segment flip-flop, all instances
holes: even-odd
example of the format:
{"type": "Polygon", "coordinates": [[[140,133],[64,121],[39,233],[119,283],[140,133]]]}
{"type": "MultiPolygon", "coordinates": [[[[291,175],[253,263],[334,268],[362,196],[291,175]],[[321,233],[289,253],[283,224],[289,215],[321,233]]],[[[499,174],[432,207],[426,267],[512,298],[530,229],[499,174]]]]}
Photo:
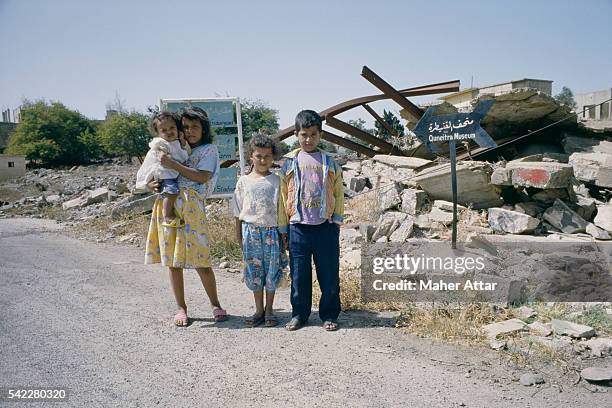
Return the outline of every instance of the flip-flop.
{"type": "Polygon", "coordinates": [[[278,320],[277,316],[273,314],[270,314],[265,316],[265,326],[268,327],[274,327],[278,325],[278,320]]]}
{"type": "Polygon", "coordinates": [[[337,331],[339,327],[337,322],[336,321],[328,320],[323,323],[323,328],[327,331],[337,331]]]}
{"type": "Polygon", "coordinates": [[[184,327],[188,325],[189,321],[188,317],[185,310],[181,309],[179,309],[175,315],[174,318],[174,322],[175,326],[180,327],[184,327]]]}
{"type": "Polygon", "coordinates": [[[256,327],[263,323],[265,319],[264,314],[258,315],[255,314],[245,319],[245,325],[248,327],[256,327]]]}
{"type": "Polygon", "coordinates": [[[299,329],[304,326],[304,323],[297,318],[293,318],[285,325],[286,330],[290,331],[294,331],[299,329]]]}
{"type": "Polygon", "coordinates": [[[215,307],[213,310],[213,317],[216,323],[217,322],[222,322],[227,320],[228,319],[228,315],[226,311],[220,307],[215,307]]]}

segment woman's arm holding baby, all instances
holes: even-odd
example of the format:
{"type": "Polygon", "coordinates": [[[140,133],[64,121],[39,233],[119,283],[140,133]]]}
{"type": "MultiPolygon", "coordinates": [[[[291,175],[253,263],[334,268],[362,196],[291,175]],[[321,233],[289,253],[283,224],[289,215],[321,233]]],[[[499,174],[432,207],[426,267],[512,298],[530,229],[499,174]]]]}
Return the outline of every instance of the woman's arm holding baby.
{"type": "Polygon", "coordinates": [[[214,173],[208,171],[195,169],[185,166],[177,162],[171,158],[168,154],[162,153],[160,156],[160,162],[164,167],[178,171],[181,175],[189,179],[199,183],[205,183],[209,181],[214,173]]]}

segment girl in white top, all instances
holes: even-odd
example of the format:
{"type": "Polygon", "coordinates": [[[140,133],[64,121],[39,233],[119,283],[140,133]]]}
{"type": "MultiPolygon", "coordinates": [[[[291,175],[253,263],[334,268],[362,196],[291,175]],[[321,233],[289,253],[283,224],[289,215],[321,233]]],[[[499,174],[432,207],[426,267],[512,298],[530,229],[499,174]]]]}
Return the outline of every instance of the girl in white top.
{"type": "Polygon", "coordinates": [[[247,175],[241,176],[237,183],[232,202],[233,211],[236,218],[236,233],[243,246],[244,276],[247,287],[253,291],[256,309],[254,314],[246,319],[245,324],[251,328],[265,322],[266,327],[274,326],[279,323],[273,312],[273,304],[275,291],[282,279],[284,269],[288,263],[285,253],[287,242],[287,236],[279,232],[279,220],[286,220],[285,207],[281,202],[280,185],[280,177],[270,172],[276,152],[275,142],[268,136],[259,134],[252,137],[249,142],[249,155],[252,162],[252,171],[247,175]],[[264,288],[266,293],[264,307],[264,288]]]}

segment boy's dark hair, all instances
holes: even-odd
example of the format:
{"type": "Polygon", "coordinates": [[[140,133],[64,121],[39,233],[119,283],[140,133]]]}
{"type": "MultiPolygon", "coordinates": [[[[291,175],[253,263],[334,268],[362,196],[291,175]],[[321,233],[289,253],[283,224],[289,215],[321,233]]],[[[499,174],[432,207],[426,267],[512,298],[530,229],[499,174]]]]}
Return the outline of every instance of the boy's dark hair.
{"type": "Polygon", "coordinates": [[[295,121],[295,131],[298,132],[303,129],[311,127],[316,126],[321,133],[322,129],[322,120],[318,113],[312,110],[303,110],[297,114],[295,121]]]}
{"type": "Polygon", "coordinates": [[[181,132],[183,131],[182,123],[178,114],[168,111],[161,111],[154,114],[151,119],[149,123],[149,130],[154,136],[158,135],[157,123],[162,120],[167,119],[173,120],[175,123],[178,131],[181,132]]]}
{"type": "Polygon", "coordinates": [[[199,120],[201,124],[202,128],[202,139],[198,145],[210,144],[213,140],[211,125],[208,115],[202,108],[192,106],[184,108],[180,111],[180,119],[186,118],[190,120],[199,120]]]}
{"type": "Polygon", "coordinates": [[[274,139],[267,135],[261,133],[257,133],[250,138],[248,142],[248,157],[250,158],[255,148],[271,148],[274,157],[276,158],[278,152],[278,148],[276,143],[274,139]]]}

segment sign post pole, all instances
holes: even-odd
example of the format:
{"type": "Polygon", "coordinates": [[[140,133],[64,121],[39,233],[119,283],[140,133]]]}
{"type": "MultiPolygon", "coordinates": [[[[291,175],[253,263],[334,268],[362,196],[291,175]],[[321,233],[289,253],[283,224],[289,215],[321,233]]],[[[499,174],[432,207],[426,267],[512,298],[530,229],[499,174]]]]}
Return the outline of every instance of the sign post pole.
{"type": "Polygon", "coordinates": [[[456,142],[454,139],[449,141],[450,156],[451,164],[451,184],[453,204],[453,210],[452,233],[452,239],[451,248],[456,250],[457,232],[457,188],[456,165],[456,142]]]}
{"type": "Polygon", "coordinates": [[[456,140],[472,140],[481,147],[491,148],[498,146],[480,125],[481,120],[492,106],[494,99],[479,101],[472,112],[466,113],[458,113],[439,115],[433,115],[437,108],[433,107],[428,108],[415,127],[413,131],[418,138],[423,143],[435,154],[441,151],[434,143],[448,142],[451,165],[451,185],[453,205],[452,234],[452,240],[451,245],[452,249],[456,249],[457,243],[457,203],[458,199],[456,161],[456,140]]]}

